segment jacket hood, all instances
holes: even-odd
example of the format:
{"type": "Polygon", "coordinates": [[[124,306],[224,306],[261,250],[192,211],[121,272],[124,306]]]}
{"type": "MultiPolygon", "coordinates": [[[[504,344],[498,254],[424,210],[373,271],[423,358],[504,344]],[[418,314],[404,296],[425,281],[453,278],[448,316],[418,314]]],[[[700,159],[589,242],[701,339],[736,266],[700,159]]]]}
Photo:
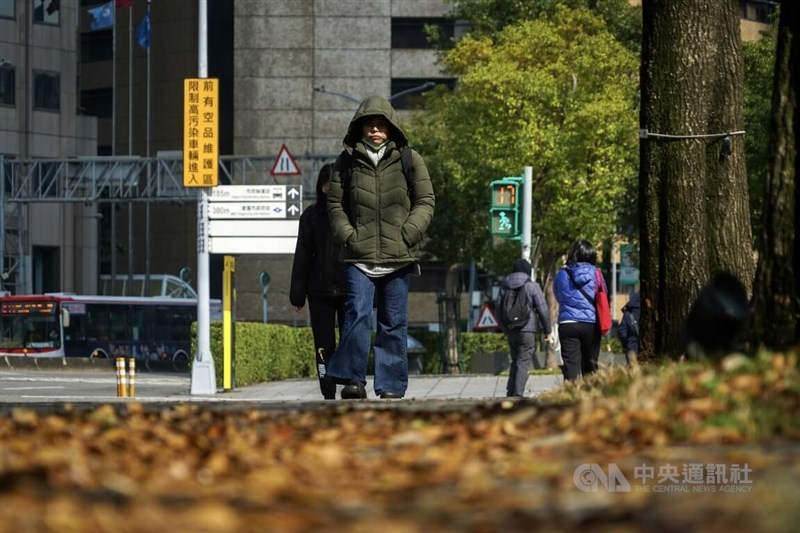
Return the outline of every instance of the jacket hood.
{"type": "Polygon", "coordinates": [[[397,113],[388,100],[379,96],[370,96],[361,103],[355,113],[349,125],[348,130],[344,138],[343,143],[346,147],[354,147],[357,142],[361,140],[362,136],[360,121],[366,117],[373,116],[382,116],[390,122],[392,131],[390,131],[389,140],[394,142],[399,147],[408,145],[408,139],[405,133],[402,131],[397,113]]]}
{"type": "Polygon", "coordinates": [[[513,272],[507,276],[504,281],[504,284],[506,288],[515,290],[522,286],[527,282],[531,280],[530,276],[522,272],[513,272]]]}
{"type": "Polygon", "coordinates": [[[529,262],[523,258],[515,260],[513,267],[513,272],[519,272],[524,273],[530,276],[532,271],[532,268],[529,262]]]}
{"type": "Polygon", "coordinates": [[[571,275],[574,282],[577,286],[582,288],[591,282],[594,282],[595,278],[595,272],[596,268],[592,264],[585,262],[579,262],[575,263],[568,263],[565,268],[571,275]]]}
{"type": "Polygon", "coordinates": [[[630,297],[628,301],[623,308],[623,310],[631,310],[640,308],[640,293],[635,291],[630,297]]]}

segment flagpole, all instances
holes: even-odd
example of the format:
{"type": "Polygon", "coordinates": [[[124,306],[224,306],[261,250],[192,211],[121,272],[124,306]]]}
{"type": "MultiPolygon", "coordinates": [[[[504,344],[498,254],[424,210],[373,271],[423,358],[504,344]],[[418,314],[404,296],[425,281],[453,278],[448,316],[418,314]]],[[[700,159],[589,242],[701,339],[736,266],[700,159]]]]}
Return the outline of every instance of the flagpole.
{"type": "MultiPolygon", "coordinates": [[[[150,185],[151,164],[150,159],[151,125],[151,79],[150,48],[151,44],[150,39],[150,29],[148,26],[148,45],[146,51],[146,146],[145,150],[148,161],[147,168],[147,181],[150,185]]],[[[145,205],[145,249],[145,286],[149,286],[150,262],[150,198],[148,195],[145,205]]],[[[152,24],[150,11],[151,9],[151,0],[148,0],[146,16],[149,24],[152,24]]]]}
{"type": "MultiPolygon", "coordinates": [[[[128,16],[128,60],[128,76],[129,80],[128,105],[128,156],[132,155],[133,110],[132,97],[132,78],[133,74],[132,63],[132,30],[133,6],[129,5],[127,10],[128,16]]],[[[128,295],[132,295],[133,285],[133,201],[128,201],[128,248],[127,252],[128,260],[128,295]]]]}
{"type": "MultiPolygon", "coordinates": [[[[111,155],[116,155],[116,128],[117,106],[116,64],[116,0],[111,0],[112,18],[112,132],[111,155]]],[[[111,295],[115,294],[116,286],[116,227],[115,223],[116,215],[116,202],[111,202],[111,284],[111,295]]]]}

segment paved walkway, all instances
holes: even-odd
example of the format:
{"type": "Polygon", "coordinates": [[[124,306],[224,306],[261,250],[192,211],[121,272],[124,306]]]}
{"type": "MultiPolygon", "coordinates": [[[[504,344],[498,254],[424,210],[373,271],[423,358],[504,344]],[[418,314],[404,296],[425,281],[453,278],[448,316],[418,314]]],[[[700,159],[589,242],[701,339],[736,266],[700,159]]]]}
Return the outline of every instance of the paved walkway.
{"type": "MultiPolygon", "coordinates": [[[[472,399],[505,397],[506,391],[507,376],[481,375],[410,375],[406,399],[472,399]]],[[[219,391],[214,397],[219,400],[246,401],[307,401],[322,400],[317,379],[298,379],[252,385],[229,391],[219,391]]],[[[527,385],[526,396],[534,396],[546,390],[560,386],[564,380],[560,375],[540,375],[530,376],[527,385]]],[[[375,399],[372,378],[368,377],[367,389],[368,399],[375,399]]],[[[204,396],[190,395],[191,399],[203,398],[204,396]]]]}

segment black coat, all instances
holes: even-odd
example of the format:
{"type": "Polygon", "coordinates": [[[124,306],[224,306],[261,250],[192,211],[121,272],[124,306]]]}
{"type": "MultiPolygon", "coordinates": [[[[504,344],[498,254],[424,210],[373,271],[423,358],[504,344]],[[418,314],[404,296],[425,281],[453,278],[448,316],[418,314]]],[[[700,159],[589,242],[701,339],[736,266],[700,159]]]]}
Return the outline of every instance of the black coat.
{"type": "Polygon", "coordinates": [[[638,325],[640,317],[640,293],[632,293],[628,303],[622,308],[623,316],[618,328],[617,333],[620,340],[625,351],[632,351],[638,353],[639,349],[639,329],[638,325]]]}
{"type": "Polygon", "coordinates": [[[300,218],[296,248],[293,262],[290,291],[290,303],[297,307],[304,306],[308,296],[335,297],[346,296],[347,288],[344,263],[340,262],[340,246],[333,241],[325,200],[307,207],[300,218]]]}

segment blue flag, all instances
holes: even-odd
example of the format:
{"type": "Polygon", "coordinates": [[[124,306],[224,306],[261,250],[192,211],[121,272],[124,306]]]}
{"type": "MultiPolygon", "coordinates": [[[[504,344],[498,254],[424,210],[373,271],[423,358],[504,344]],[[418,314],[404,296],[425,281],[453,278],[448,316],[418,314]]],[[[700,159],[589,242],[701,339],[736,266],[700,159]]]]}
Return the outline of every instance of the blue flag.
{"type": "Polygon", "coordinates": [[[143,49],[148,50],[150,45],[150,15],[149,10],[144,16],[138,27],[136,35],[136,41],[143,49]]]}
{"type": "Polygon", "coordinates": [[[114,8],[113,4],[114,0],[110,0],[109,2],[100,6],[88,10],[92,17],[91,26],[91,30],[94,31],[110,28],[113,26],[114,12],[114,8]]]}

